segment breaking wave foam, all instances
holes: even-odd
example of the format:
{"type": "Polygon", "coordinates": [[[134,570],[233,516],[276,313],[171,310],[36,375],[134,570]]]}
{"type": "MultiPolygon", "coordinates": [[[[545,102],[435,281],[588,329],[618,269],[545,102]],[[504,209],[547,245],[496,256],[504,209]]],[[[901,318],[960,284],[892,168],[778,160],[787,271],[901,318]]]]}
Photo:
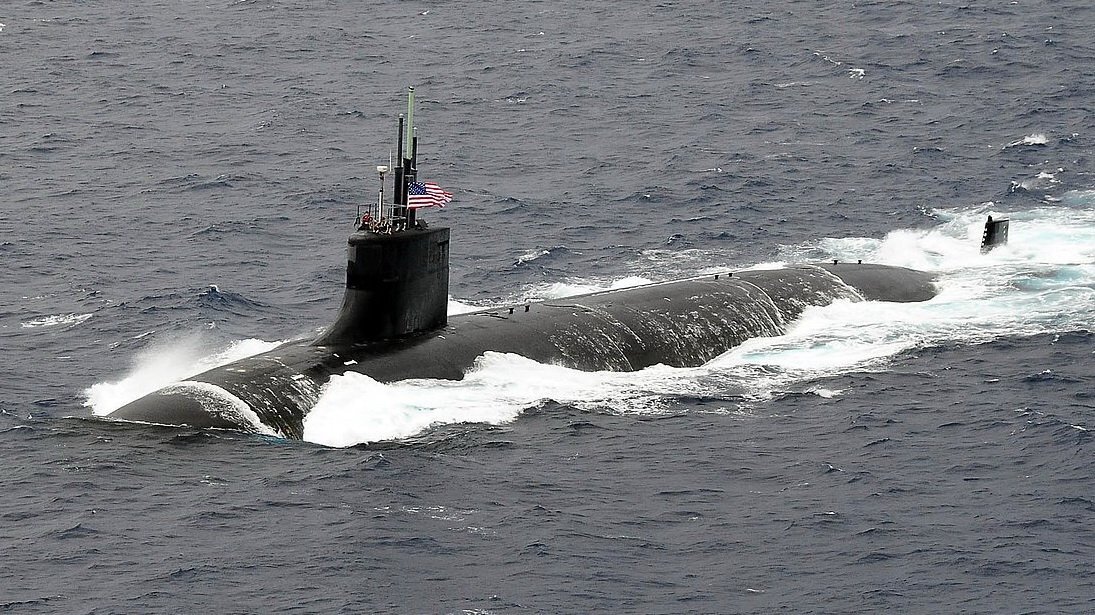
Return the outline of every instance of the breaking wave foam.
{"type": "Polygon", "coordinates": [[[73,313],[71,314],[65,314],[45,316],[22,322],[20,324],[22,328],[38,328],[58,326],[65,326],[79,324],[87,320],[92,317],[92,313],[87,313],[81,314],[73,313]]]}
{"type": "Polygon", "coordinates": [[[1042,146],[1048,144],[1048,139],[1046,135],[1041,133],[1035,133],[1010,143],[1003,147],[1007,148],[1023,146],[1042,146]]]}
{"type": "Polygon", "coordinates": [[[163,394],[181,394],[196,400],[211,416],[223,418],[236,425],[249,424],[258,433],[280,437],[284,436],[262,423],[259,417],[245,402],[226,390],[219,386],[205,382],[185,380],[162,388],[163,394]]]}
{"type": "Polygon", "coordinates": [[[83,391],[84,407],[89,407],[95,416],[103,416],[126,404],[165,386],[173,384],[209,369],[269,350],[283,343],[251,339],[237,341],[211,354],[199,335],[194,337],[165,340],[146,348],[137,354],[133,368],[119,381],[96,383],[83,391]]]}
{"type": "Polygon", "coordinates": [[[549,300],[610,290],[614,290],[633,287],[651,283],[650,279],[638,276],[631,276],[607,282],[581,281],[572,281],[553,283],[537,284],[522,294],[519,298],[519,302],[549,300]]]}

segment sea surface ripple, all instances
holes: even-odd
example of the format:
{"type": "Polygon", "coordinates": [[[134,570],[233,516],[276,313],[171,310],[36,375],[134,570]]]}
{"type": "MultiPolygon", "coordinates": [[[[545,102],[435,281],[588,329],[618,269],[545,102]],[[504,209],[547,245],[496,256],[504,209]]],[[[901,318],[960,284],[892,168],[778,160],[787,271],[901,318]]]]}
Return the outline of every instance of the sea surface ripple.
{"type": "Polygon", "coordinates": [[[804,0],[663,3],[313,1],[13,0],[0,7],[0,408],[0,611],[13,613],[252,612],[540,613],[569,612],[697,613],[850,612],[1089,613],[1095,611],[1095,400],[1095,71],[1095,5],[1079,1],[817,3],[804,0]],[[840,305],[809,311],[788,335],[747,345],[695,370],[650,369],[636,374],[580,374],[506,355],[486,354],[465,381],[383,385],[353,377],[330,383],[324,397],[329,423],[312,425],[311,442],[103,421],[100,410],[158,382],[314,332],[331,321],[341,299],[344,242],[357,206],[376,197],[375,165],[387,163],[406,85],[417,86],[421,174],[457,194],[453,205],[426,217],[453,229],[451,295],[454,310],[793,260],[862,258],[927,269],[940,275],[941,298],[920,306],[840,305]],[[977,230],[988,214],[1012,217],[1010,246],[982,257],[977,230]]]}

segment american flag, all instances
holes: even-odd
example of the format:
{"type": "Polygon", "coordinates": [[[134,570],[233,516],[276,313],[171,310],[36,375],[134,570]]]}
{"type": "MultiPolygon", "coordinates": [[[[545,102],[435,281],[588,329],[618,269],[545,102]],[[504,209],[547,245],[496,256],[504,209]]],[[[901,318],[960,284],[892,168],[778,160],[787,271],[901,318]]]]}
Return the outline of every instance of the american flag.
{"type": "Polygon", "coordinates": [[[437,183],[431,182],[410,182],[408,189],[408,195],[407,204],[408,208],[414,209],[428,207],[443,207],[453,199],[452,193],[446,191],[440,187],[437,183]]]}

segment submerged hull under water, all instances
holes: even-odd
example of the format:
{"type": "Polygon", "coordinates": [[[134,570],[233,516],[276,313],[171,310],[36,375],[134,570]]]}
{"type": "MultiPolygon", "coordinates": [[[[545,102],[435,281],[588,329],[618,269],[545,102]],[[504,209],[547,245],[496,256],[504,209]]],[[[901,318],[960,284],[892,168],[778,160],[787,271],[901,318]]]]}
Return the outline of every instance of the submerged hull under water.
{"type": "Polygon", "coordinates": [[[908,302],[928,300],[936,294],[932,274],[899,267],[852,263],[825,263],[708,276],[457,315],[433,331],[376,340],[356,340],[327,333],[314,342],[290,342],[272,350],[197,375],[185,381],[159,390],[114,411],[110,418],[154,423],[271,432],[287,438],[303,438],[305,416],[318,401],[323,385],[333,376],[353,370],[382,382],[416,378],[461,379],[477,358],[489,351],[515,353],[534,360],[582,370],[632,371],[658,364],[680,367],[699,366],[753,337],[778,335],[809,306],[825,305],[839,299],[908,302]]]}

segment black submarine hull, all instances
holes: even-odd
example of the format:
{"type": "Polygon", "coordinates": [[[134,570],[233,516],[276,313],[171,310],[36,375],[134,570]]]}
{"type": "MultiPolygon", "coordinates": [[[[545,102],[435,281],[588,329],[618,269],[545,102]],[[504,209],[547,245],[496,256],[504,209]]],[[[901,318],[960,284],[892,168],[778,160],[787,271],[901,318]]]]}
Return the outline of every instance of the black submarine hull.
{"type": "Polygon", "coordinates": [[[313,342],[291,342],[267,352],[201,373],[183,382],[160,389],[109,414],[112,419],[266,432],[295,440],[303,437],[304,421],[331,376],[353,371],[383,382],[416,378],[461,379],[477,358],[489,351],[513,353],[541,362],[583,370],[633,371],[658,364],[680,367],[699,366],[753,337],[779,335],[808,307],[828,304],[836,300],[910,302],[929,300],[936,292],[932,274],[900,267],[853,263],[825,263],[712,275],[453,316],[439,329],[387,339],[334,343],[329,332],[313,342]]]}

